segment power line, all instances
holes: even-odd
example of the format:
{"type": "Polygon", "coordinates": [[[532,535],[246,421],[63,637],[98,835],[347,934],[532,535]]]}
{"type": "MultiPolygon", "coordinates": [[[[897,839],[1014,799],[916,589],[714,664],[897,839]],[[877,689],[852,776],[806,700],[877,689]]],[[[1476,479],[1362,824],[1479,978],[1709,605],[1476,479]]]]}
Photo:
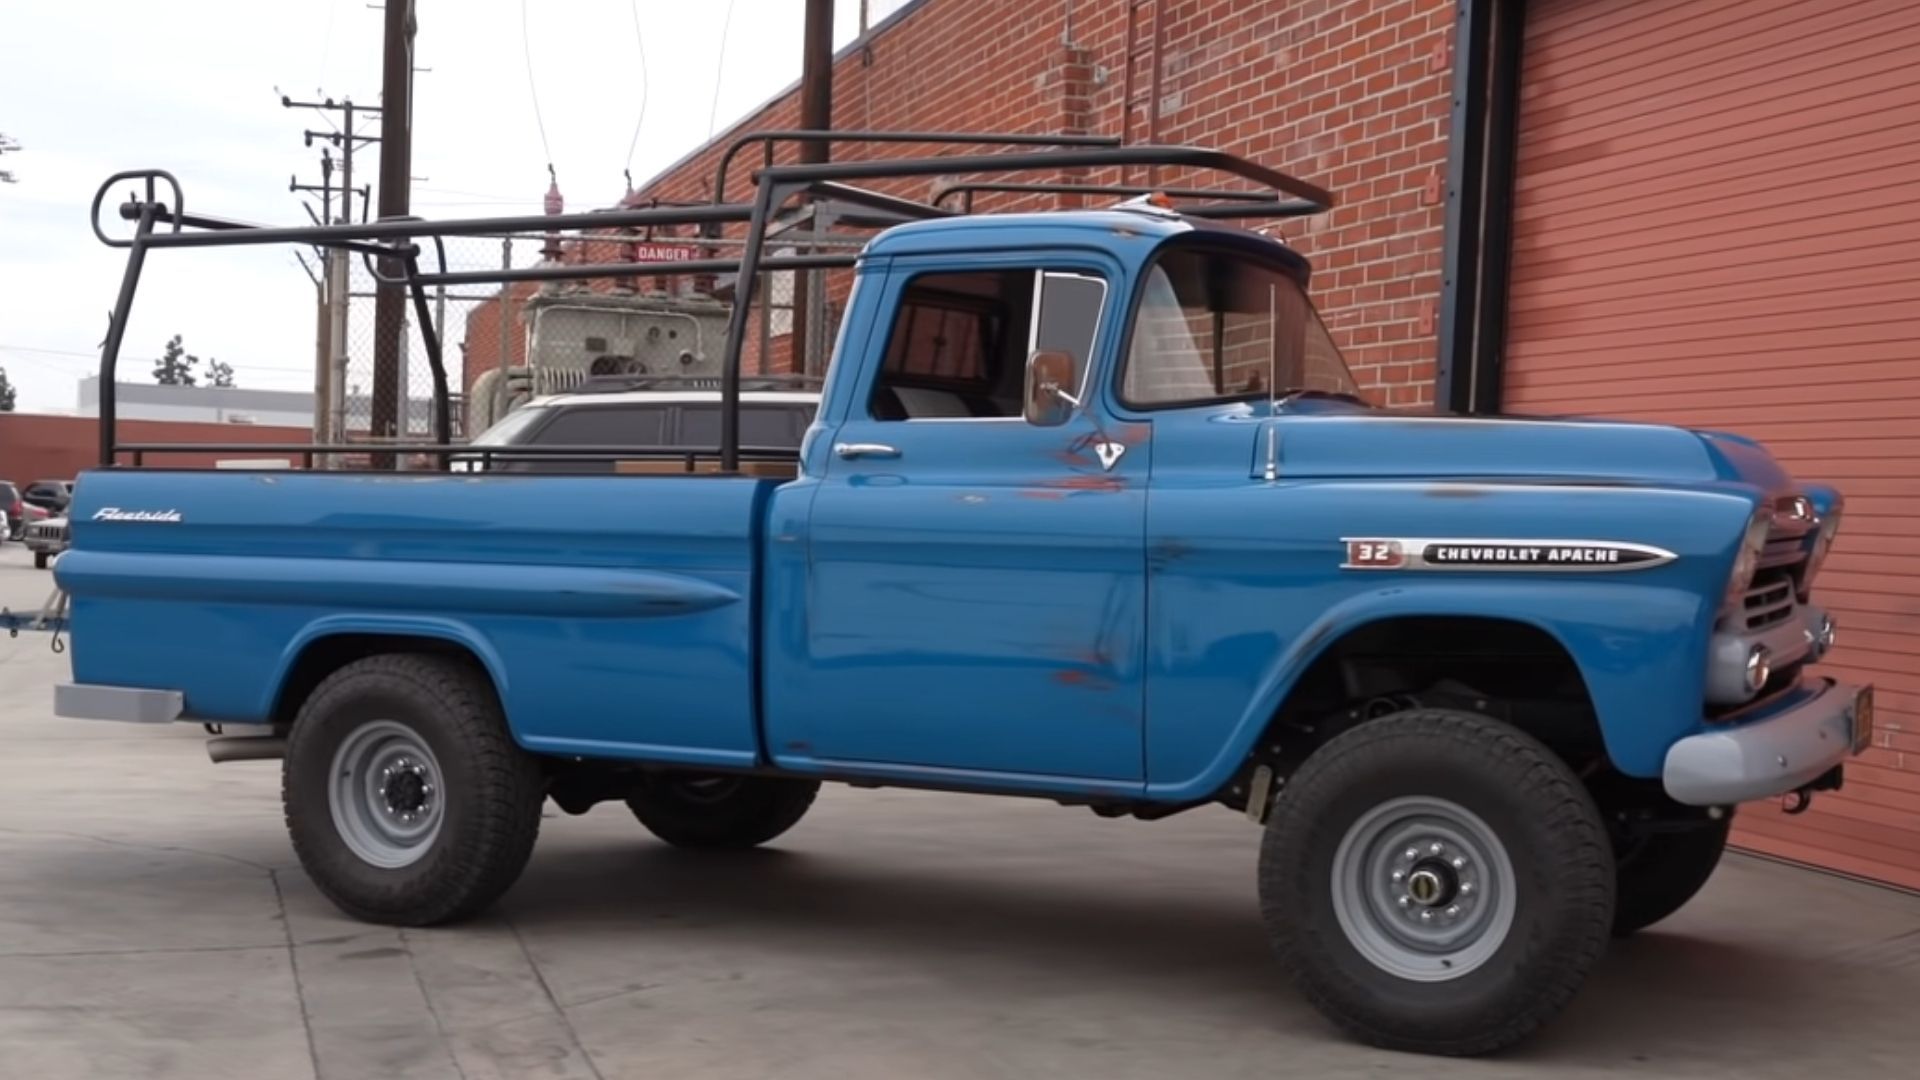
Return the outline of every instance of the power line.
{"type": "Polygon", "coordinates": [[[647,62],[641,25],[636,0],[630,0],[630,8],[642,73],[642,97],[626,160],[625,174],[628,190],[632,190],[631,165],[650,99],[650,72],[647,62]]]}
{"type": "Polygon", "coordinates": [[[716,124],[718,104],[724,69],[724,64],[735,4],[735,0],[729,0],[725,15],[719,53],[716,63],[713,93],[710,109],[708,139],[712,138],[716,124]]]}
{"type": "Polygon", "coordinates": [[[331,44],[339,0],[327,0],[328,5],[327,20],[323,38],[323,46],[320,64],[320,74],[315,83],[316,87],[325,84],[330,54],[331,44]]]}
{"type": "Polygon", "coordinates": [[[552,157],[545,130],[535,83],[527,32],[527,0],[521,0],[520,6],[522,27],[521,36],[526,75],[537,127],[550,173],[552,172],[552,157]]]}

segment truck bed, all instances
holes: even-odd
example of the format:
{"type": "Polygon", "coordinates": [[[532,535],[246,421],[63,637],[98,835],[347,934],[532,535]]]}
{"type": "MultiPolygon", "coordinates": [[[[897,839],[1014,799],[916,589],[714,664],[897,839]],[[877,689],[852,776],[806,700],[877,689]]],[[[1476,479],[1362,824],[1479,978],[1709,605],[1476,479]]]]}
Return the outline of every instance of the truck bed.
{"type": "Polygon", "coordinates": [[[465,649],[490,670],[520,744],[544,752],[742,766],[758,758],[753,695],[755,564],[765,500],[779,480],[741,477],[170,471],[100,470],[86,474],[72,511],[73,548],[58,564],[59,581],[72,595],[75,682],[182,691],[188,717],[217,723],[264,723],[280,718],[279,687],[299,685],[302,658],[353,647],[367,635],[413,635],[429,647],[465,649]]]}

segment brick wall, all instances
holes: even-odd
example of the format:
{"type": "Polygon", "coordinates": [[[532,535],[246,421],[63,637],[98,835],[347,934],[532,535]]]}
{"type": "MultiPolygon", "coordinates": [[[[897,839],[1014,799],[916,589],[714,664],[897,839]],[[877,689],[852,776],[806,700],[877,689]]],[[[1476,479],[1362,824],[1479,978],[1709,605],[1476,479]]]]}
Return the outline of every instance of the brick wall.
{"type": "MultiPolygon", "coordinates": [[[[0,412],[0,477],[22,483],[37,479],[70,478],[98,463],[98,421],[92,418],[0,412]]],[[[117,426],[120,442],[227,443],[306,443],[312,441],[309,429],[246,425],[138,420],[121,420],[117,426]]],[[[227,454],[171,454],[151,456],[149,465],[180,467],[212,467],[220,458],[285,457],[280,455],[227,454]]]]}
{"type": "MultiPolygon", "coordinates": [[[[1281,233],[1315,263],[1314,293],[1356,374],[1381,403],[1398,406],[1431,403],[1436,352],[1435,317],[1439,294],[1454,5],[1446,0],[1141,0],[927,0],[849,50],[834,66],[836,128],[1109,133],[1143,143],[1154,128],[1159,141],[1207,145],[1236,152],[1332,188],[1340,204],[1328,215],[1287,223],[1281,233]],[[1155,6],[1162,29],[1159,118],[1150,117],[1155,6]],[[1131,68],[1131,110],[1123,98],[1131,68]],[[1130,15],[1135,49],[1128,56],[1130,15]]],[[[709,145],[643,187],[634,199],[709,199],[718,147],[709,145]]],[[[745,118],[734,131],[798,127],[797,100],[789,93],[745,118]]],[[[846,159],[924,153],[927,147],[843,147],[835,153],[846,159]]],[[[750,151],[738,160],[728,194],[740,199],[758,155],[750,151]]],[[[926,180],[891,185],[903,193],[925,196],[926,180]]],[[[1156,179],[1170,186],[1186,180],[1170,172],[1156,179]]]]}
{"type": "Polygon", "coordinates": [[[468,314],[461,348],[462,392],[470,398],[474,384],[483,372],[500,367],[502,318],[501,305],[505,302],[507,346],[511,366],[523,366],[526,361],[526,329],[522,320],[524,301],[537,290],[535,283],[516,283],[487,300],[476,304],[468,314]]]}

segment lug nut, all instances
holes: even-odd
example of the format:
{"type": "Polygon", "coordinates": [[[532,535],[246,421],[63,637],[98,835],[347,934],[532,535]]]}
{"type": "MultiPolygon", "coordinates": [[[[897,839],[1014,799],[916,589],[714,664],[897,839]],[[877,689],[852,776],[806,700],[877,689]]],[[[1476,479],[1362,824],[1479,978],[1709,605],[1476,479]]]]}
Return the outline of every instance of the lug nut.
{"type": "Polygon", "coordinates": [[[1451,861],[1452,867],[1456,870],[1463,870],[1467,864],[1467,860],[1463,857],[1459,856],[1455,856],[1451,861]]]}
{"type": "Polygon", "coordinates": [[[1444,845],[1438,842],[1435,842],[1429,845],[1429,853],[1436,856],[1442,854],[1444,850],[1444,845]]]}
{"type": "Polygon", "coordinates": [[[1391,873],[1390,878],[1392,882],[1397,884],[1402,882],[1406,877],[1406,872],[1400,869],[1396,869],[1391,873]]]}
{"type": "Polygon", "coordinates": [[[1461,913],[1461,908],[1457,905],[1450,905],[1446,910],[1446,916],[1450,919],[1454,919],[1459,917],[1461,913]]]}
{"type": "Polygon", "coordinates": [[[1465,896],[1471,894],[1474,890],[1474,886],[1472,882],[1469,881],[1460,883],[1458,890],[1459,895],[1465,896]]]}
{"type": "Polygon", "coordinates": [[[1433,911],[1430,909],[1425,909],[1420,912],[1420,920],[1424,923],[1430,923],[1433,918],[1433,911]]]}
{"type": "Polygon", "coordinates": [[[1397,902],[1401,908],[1410,908],[1411,900],[1410,896],[1404,895],[1399,896],[1397,902]]]}

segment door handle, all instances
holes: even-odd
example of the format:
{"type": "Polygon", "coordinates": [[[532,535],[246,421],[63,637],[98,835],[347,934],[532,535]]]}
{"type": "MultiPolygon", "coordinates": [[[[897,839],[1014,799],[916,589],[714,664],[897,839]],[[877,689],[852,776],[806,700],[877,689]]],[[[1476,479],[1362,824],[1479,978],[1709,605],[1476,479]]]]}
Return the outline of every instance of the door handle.
{"type": "Polygon", "coordinates": [[[834,447],[835,454],[844,459],[871,458],[897,458],[901,456],[900,451],[892,446],[876,443],[837,443],[834,447]]]}

